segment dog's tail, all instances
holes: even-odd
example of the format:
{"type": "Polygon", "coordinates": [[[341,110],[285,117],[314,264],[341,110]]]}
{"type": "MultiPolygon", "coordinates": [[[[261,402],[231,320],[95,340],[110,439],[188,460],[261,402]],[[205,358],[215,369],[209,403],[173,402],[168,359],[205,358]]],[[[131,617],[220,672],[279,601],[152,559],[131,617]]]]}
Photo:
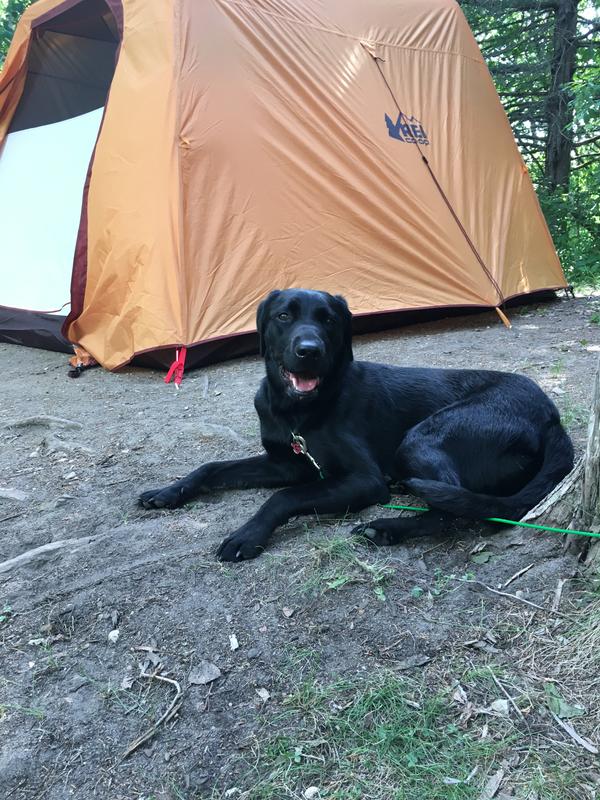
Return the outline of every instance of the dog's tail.
{"type": "Polygon", "coordinates": [[[414,493],[425,500],[431,507],[460,516],[481,519],[489,517],[500,517],[518,520],[545,497],[573,467],[573,449],[571,441],[560,423],[555,423],[549,430],[546,439],[543,460],[540,470],[534,478],[518,492],[512,496],[500,497],[472,492],[459,486],[431,480],[411,479],[403,482],[414,493]]]}

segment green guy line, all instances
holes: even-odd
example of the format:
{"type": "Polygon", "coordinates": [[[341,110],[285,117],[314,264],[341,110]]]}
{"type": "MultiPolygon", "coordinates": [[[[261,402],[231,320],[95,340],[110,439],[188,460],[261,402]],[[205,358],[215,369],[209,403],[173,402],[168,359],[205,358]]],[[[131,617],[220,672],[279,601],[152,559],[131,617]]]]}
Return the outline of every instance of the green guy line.
{"type": "MultiPolygon", "coordinates": [[[[549,526],[539,525],[512,520],[507,519],[490,517],[484,520],[501,524],[507,524],[515,526],[528,528],[557,533],[566,534],[570,534],[586,536],[596,538],[600,538],[600,533],[596,533],[589,531],[584,531],[558,528],[549,526]]],[[[426,507],[417,507],[402,505],[390,504],[386,504],[381,507],[400,510],[425,511],[431,510],[426,507]]]]}

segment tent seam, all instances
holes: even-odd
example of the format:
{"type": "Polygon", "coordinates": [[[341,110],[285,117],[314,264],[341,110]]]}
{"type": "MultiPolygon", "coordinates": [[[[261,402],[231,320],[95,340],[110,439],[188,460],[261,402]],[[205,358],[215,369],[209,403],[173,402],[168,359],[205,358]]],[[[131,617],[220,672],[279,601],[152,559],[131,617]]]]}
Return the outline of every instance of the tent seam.
{"type": "MultiPolygon", "coordinates": [[[[344,31],[339,31],[311,23],[304,20],[297,20],[283,15],[257,8],[237,0],[217,0],[222,4],[238,6],[254,13],[260,16],[268,16],[334,35],[353,40],[359,43],[366,40],[362,37],[348,33],[344,31]]],[[[485,61],[462,53],[458,53],[450,50],[439,50],[423,47],[418,47],[396,44],[384,41],[368,39],[370,44],[397,49],[417,52],[430,53],[438,55],[449,55],[468,60],[482,67],[488,68],[485,61]]]]}
{"type": "MultiPolygon", "coordinates": [[[[415,137],[413,141],[419,154],[439,193],[476,259],[498,295],[499,301],[499,305],[504,305],[506,299],[500,285],[483,259],[471,236],[458,215],[433,170],[428,159],[427,159],[415,137]]],[[[385,75],[377,57],[369,54],[386,86],[399,113],[400,117],[408,123],[408,119],[402,110],[391,86],[385,75]]]]}
{"type": "Polygon", "coordinates": [[[178,293],[180,308],[182,331],[181,329],[182,341],[176,346],[186,346],[189,332],[189,293],[187,289],[187,273],[186,269],[184,227],[185,222],[184,205],[184,194],[182,168],[181,137],[181,95],[180,82],[177,77],[182,71],[181,34],[181,17],[179,11],[179,4],[173,4],[174,14],[173,44],[175,53],[174,65],[177,69],[174,82],[176,88],[175,97],[176,156],[177,160],[178,222],[178,293]]]}

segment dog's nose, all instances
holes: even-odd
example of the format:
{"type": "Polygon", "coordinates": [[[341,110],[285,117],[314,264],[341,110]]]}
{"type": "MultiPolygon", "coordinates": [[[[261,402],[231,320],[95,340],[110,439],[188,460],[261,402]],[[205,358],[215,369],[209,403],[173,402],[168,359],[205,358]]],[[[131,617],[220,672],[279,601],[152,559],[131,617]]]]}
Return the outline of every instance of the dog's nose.
{"type": "Polygon", "coordinates": [[[317,358],[323,354],[323,346],[320,341],[313,339],[303,338],[296,343],[295,350],[295,354],[297,357],[302,359],[307,358],[317,358]]]}

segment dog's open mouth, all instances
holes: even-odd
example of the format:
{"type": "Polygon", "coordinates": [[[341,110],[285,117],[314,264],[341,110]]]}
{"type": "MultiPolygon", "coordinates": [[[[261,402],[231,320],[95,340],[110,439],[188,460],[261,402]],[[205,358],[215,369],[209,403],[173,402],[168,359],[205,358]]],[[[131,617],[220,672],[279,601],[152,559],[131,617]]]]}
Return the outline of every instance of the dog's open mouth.
{"type": "Polygon", "coordinates": [[[320,378],[312,373],[294,373],[282,368],[282,374],[284,379],[293,390],[298,394],[307,395],[315,391],[320,382],[320,378]]]}

